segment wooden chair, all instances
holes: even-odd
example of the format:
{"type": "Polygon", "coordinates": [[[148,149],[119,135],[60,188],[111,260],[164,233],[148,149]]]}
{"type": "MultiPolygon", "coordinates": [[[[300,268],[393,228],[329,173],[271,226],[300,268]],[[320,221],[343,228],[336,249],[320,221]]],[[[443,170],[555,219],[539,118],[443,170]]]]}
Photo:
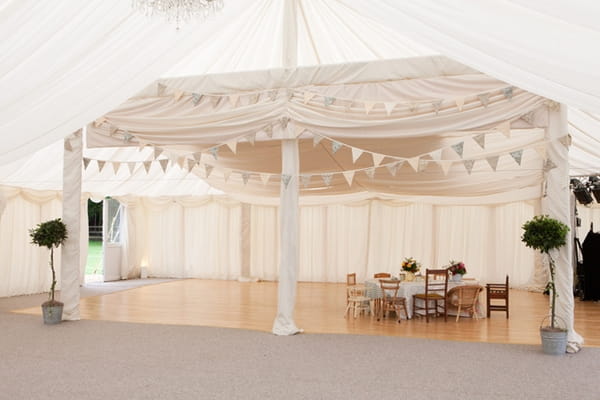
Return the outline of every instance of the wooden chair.
{"type": "Polygon", "coordinates": [[[425,282],[425,293],[422,293],[413,295],[413,317],[417,315],[417,311],[424,310],[427,324],[429,321],[429,315],[432,314],[435,316],[444,314],[444,320],[447,321],[447,312],[446,301],[448,282],[448,270],[444,268],[445,269],[426,269],[425,282]],[[418,301],[423,303],[423,305],[417,305],[418,301]]]}
{"type": "Polygon", "coordinates": [[[370,302],[370,298],[366,296],[365,289],[364,287],[355,285],[351,286],[347,286],[348,302],[344,315],[345,319],[351,309],[353,312],[354,318],[357,318],[358,314],[364,311],[371,312],[370,302]]]}
{"type": "Polygon", "coordinates": [[[496,283],[488,283],[486,286],[486,298],[487,318],[490,318],[491,311],[505,311],[507,320],[509,317],[509,277],[507,274],[505,283],[500,284],[496,283]],[[501,304],[493,303],[492,300],[500,300],[503,302],[501,304]]]}
{"type": "MultiPolygon", "coordinates": [[[[356,273],[350,273],[348,274],[347,275],[347,289],[351,286],[355,286],[356,284],[356,273]]],[[[349,292],[350,291],[346,290],[346,301],[347,305],[349,301],[349,292]]]]}
{"type": "Polygon", "coordinates": [[[375,273],[374,276],[375,279],[386,278],[391,278],[391,274],[389,273],[375,273]]]}
{"type": "Polygon", "coordinates": [[[462,310],[470,313],[471,317],[477,319],[478,317],[476,310],[480,293],[483,291],[483,287],[479,285],[463,285],[452,288],[448,291],[446,300],[447,306],[456,308],[457,315],[456,320],[458,323],[460,316],[462,310]]]}
{"type": "Polygon", "coordinates": [[[409,317],[406,306],[406,297],[398,297],[398,293],[400,284],[400,280],[387,280],[381,279],[380,284],[382,295],[380,306],[378,310],[377,318],[378,322],[382,316],[387,316],[387,312],[394,311],[398,319],[398,323],[401,323],[400,310],[402,309],[408,320],[409,317]]]}

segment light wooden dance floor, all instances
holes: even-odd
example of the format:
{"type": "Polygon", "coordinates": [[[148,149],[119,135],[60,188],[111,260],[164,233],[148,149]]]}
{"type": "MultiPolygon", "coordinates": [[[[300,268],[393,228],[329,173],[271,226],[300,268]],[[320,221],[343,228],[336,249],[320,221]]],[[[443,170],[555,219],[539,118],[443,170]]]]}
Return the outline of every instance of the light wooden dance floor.
{"type": "MultiPolygon", "coordinates": [[[[159,324],[194,325],[249,329],[270,332],[277,309],[277,284],[273,282],[254,282],[242,283],[235,281],[185,279],[141,287],[104,295],[81,299],[81,315],[83,319],[159,324]]],[[[418,318],[397,323],[394,318],[377,321],[369,316],[364,316],[344,318],[345,302],[345,284],[302,282],[298,284],[295,317],[296,324],[307,333],[329,333],[421,337],[434,339],[502,343],[540,344],[539,326],[548,309],[548,297],[541,294],[511,289],[511,302],[510,319],[506,320],[504,312],[493,312],[490,319],[479,319],[461,318],[458,324],[452,316],[445,324],[442,317],[426,323],[424,319],[418,318]]],[[[600,346],[600,302],[580,302],[576,299],[575,318],[575,330],[585,338],[585,346],[600,346]]],[[[20,311],[28,313],[39,313],[39,307],[20,311]]]]}

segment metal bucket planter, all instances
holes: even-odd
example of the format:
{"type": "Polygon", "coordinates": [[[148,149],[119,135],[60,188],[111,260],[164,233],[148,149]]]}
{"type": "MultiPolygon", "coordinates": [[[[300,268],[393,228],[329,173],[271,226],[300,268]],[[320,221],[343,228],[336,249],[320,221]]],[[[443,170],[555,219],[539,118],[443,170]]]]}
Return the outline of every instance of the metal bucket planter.
{"type": "Polygon", "coordinates": [[[62,315],[64,304],[56,301],[52,302],[49,301],[42,304],[42,308],[43,318],[44,324],[56,324],[60,323],[62,319],[62,315]]]}
{"type": "MultiPolygon", "coordinates": [[[[554,355],[561,355],[566,353],[567,341],[568,332],[566,328],[545,326],[540,326],[540,333],[542,344],[542,349],[545,354],[554,355]]],[[[544,322],[548,317],[547,317],[542,321],[542,325],[544,322]]]]}

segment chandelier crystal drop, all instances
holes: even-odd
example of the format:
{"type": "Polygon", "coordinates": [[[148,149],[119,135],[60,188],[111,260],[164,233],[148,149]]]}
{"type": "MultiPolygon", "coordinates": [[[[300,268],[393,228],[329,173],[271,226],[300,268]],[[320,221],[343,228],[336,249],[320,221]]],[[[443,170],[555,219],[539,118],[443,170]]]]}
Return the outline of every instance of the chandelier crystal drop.
{"type": "Polygon", "coordinates": [[[223,7],[223,0],[132,0],[132,8],[148,16],[159,16],[164,17],[167,21],[176,23],[178,29],[181,22],[186,22],[193,18],[197,18],[202,20],[220,11],[223,7]]]}

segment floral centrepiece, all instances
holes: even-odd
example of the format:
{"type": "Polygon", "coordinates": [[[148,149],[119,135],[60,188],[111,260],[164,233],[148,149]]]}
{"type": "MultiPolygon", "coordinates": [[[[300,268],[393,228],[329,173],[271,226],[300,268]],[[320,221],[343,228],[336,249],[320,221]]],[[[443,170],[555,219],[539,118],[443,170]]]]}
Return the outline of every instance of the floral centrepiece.
{"type": "Polygon", "coordinates": [[[403,271],[414,273],[418,272],[420,270],[421,264],[417,262],[414,258],[410,257],[409,258],[405,258],[401,265],[403,271]]]}
{"type": "Polygon", "coordinates": [[[448,269],[452,274],[453,275],[463,275],[467,273],[467,271],[464,263],[460,261],[452,261],[454,260],[450,261],[450,266],[448,269]]]}

